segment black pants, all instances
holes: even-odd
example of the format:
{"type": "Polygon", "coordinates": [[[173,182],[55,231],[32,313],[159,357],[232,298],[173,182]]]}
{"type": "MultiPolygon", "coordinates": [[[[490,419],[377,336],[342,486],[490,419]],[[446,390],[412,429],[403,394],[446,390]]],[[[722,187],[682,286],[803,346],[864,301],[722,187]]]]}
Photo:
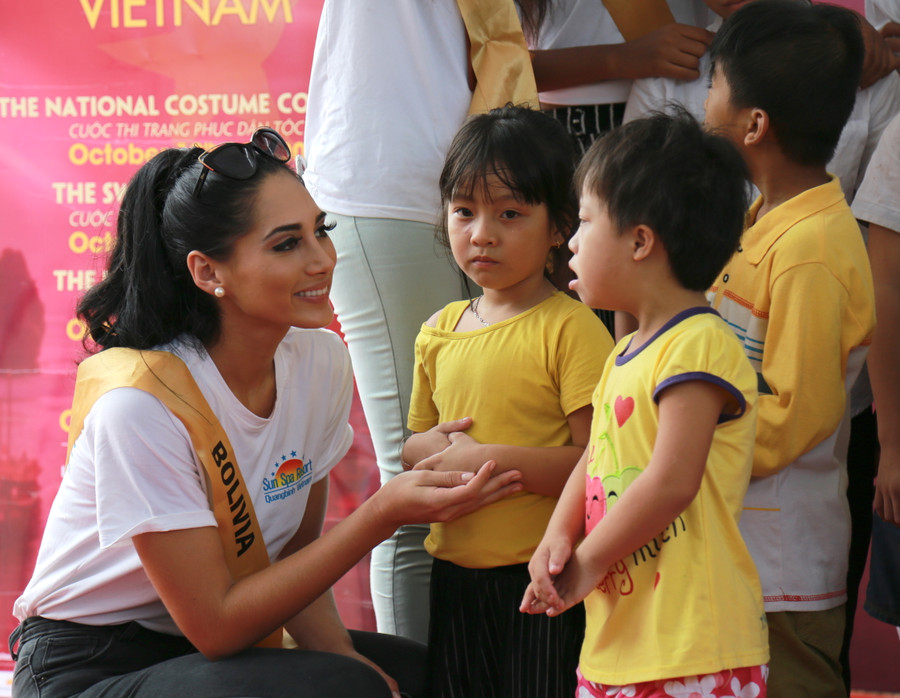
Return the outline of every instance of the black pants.
{"type": "Polygon", "coordinates": [[[847,495],[851,518],[851,540],[848,563],[846,617],[844,637],[841,654],[842,671],[848,695],[851,687],[851,677],[849,656],[855,616],[858,603],[859,587],[867,561],[873,522],[874,480],[877,470],[877,420],[874,411],[869,407],[851,420],[851,428],[847,459],[848,479],[847,495]]]}
{"type": "MultiPolygon", "coordinates": [[[[203,657],[186,639],[153,632],[135,623],[99,627],[32,617],[17,628],[10,640],[11,653],[18,639],[12,694],[17,698],[93,697],[140,697],[157,698],[161,696],[275,698],[287,696],[327,698],[391,697],[388,686],[377,672],[361,662],[335,654],[300,650],[252,648],[231,657],[213,662],[203,657]]],[[[350,631],[357,650],[398,681],[401,691],[418,698],[423,697],[425,648],[418,643],[392,636],[350,631]]]]}
{"type": "Polygon", "coordinates": [[[585,609],[581,603],[557,617],[522,614],[518,608],[530,579],[526,564],[486,569],[469,569],[436,559],[432,568],[431,609],[428,660],[429,697],[434,698],[572,698],[576,689],[576,671],[584,635],[585,609]]]}
{"type": "Polygon", "coordinates": [[[597,138],[622,123],[625,109],[625,103],[570,106],[551,108],[544,111],[563,124],[573,140],[578,159],[586,152],[597,138]]]}

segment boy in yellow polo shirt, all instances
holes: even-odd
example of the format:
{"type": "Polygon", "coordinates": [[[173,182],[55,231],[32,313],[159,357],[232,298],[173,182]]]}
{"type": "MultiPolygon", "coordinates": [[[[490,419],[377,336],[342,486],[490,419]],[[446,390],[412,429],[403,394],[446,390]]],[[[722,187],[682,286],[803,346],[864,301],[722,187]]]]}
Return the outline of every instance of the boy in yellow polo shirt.
{"type": "Polygon", "coordinates": [[[846,454],[850,423],[848,392],[862,366],[874,326],[874,296],[868,260],[859,229],[836,178],[825,171],[854,103],[863,57],[863,43],[856,17],[846,9],[828,5],[759,0],[733,13],[718,32],[711,47],[712,83],[706,102],[706,126],[728,137],[742,153],[761,195],[750,209],[742,245],[710,289],[709,299],[739,335],[758,375],[760,397],[753,472],[740,527],[761,576],[772,654],[769,693],[776,698],[842,698],[846,695],[839,658],[843,634],[850,525],[847,492],[846,454]]]}

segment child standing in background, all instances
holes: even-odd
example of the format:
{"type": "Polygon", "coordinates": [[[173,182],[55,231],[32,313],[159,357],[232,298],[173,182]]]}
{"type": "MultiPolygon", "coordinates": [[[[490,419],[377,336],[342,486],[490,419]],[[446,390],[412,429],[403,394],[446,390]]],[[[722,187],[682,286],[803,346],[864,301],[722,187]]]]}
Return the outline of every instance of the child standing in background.
{"type": "Polygon", "coordinates": [[[548,278],[564,264],[561,252],[573,229],[577,210],[572,180],[574,156],[568,135],[560,124],[544,113],[510,106],[468,120],[452,142],[441,178],[441,193],[445,214],[443,235],[462,271],[485,291],[479,298],[448,305],[425,322],[416,343],[416,367],[408,427],[415,433],[403,446],[404,463],[419,468],[472,470],[491,459],[499,470],[521,470],[525,490],[451,523],[433,525],[425,546],[433,556],[429,666],[432,696],[517,696],[521,698],[571,695],[575,689],[574,672],[583,633],[583,612],[560,618],[521,616],[516,606],[529,581],[527,563],[541,537],[568,476],[587,443],[591,414],[590,397],[613,341],[591,310],[554,287],[548,278]]]}
{"type": "MultiPolygon", "coordinates": [[[[827,166],[828,171],[837,175],[848,202],[852,201],[858,186],[861,182],[867,166],[884,129],[900,108],[900,76],[888,70],[887,75],[878,75],[879,80],[857,91],[854,107],[842,132],[834,153],[827,166]]],[[[653,77],[636,80],[632,85],[624,115],[624,123],[665,108],[669,103],[678,103],[686,109],[700,122],[704,120],[704,104],[711,79],[709,53],[699,60],[700,76],[693,80],[681,80],[664,77],[653,77]]],[[[717,16],[708,28],[711,32],[718,31],[724,21],[741,6],[727,0],[705,0],[708,7],[717,16]]],[[[875,33],[874,27],[869,26],[867,31],[875,33]]]]}
{"type": "Polygon", "coordinates": [[[582,223],[571,243],[576,280],[570,285],[588,305],[627,311],[640,320],[637,332],[622,339],[608,360],[593,399],[594,411],[589,446],[570,478],[544,536],[529,565],[532,581],[521,603],[522,612],[556,617],[585,598],[587,628],[579,666],[578,697],[739,696],[764,696],[768,649],[761,591],[756,571],[737,526],[751,470],[757,396],[755,375],[734,334],[706,302],[704,292],[739,244],[746,204],[746,169],[738,153],[724,139],[706,134],[687,113],[673,115],[657,115],[613,130],[590,147],[576,174],[582,223]]]}
{"type": "MultiPolygon", "coordinates": [[[[877,465],[876,419],[872,407],[873,396],[867,372],[864,366],[851,392],[851,433],[847,457],[848,481],[847,494],[852,522],[852,530],[847,579],[846,622],[841,659],[845,685],[848,692],[851,684],[849,654],[859,588],[868,557],[870,534],[872,527],[872,504],[875,492],[873,483],[877,465]]],[[[891,70],[892,64],[888,61],[880,69],[890,71],[886,76],[878,72],[861,78],[852,111],[841,132],[840,138],[826,169],[837,177],[848,203],[852,201],[881,135],[894,115],[900,111],[900,76],[891,70]]],[[[686,82],[667,78],[650,78],[634,81],[623,119],[628,122],[651,111],[664,109],[667,103],[676,102],[683,106],[699,120],[704,120],[704,105],[711,77],[709,53],[700,59],[701,78],[686,82]]],[[[708,29],[715,31],[746,2],[739,4],[726,0],[706,0],[709,9],[718,16],[708,29]]],[[[873,67],[877,67],[878,42],[869,42],[868,47],[873,67]]],[[[860,24],[864,34],[876,34],[876,29],[863,20],[860,24]]],[[[878,10],[871,6],[866,13],[873,23],[877,21],[878,10]]],[[[632,327],[630,318],[618,318],[620,328],[632,327]]]]}
{"type": "Polygon", "coordinates": [[[850,410],[848,394],[864,362],[875,324],[873,283],[866,252],[857,224],[835,177],[825,170],[855,101],[863,62],[863,41],[855,14],[834,5],[758,0],[733,13],[718,31],[710,50],[712,80],[706,103],[706,124],[736,144],[761,194],[749,209],[743,243],[710,288],[709,301],[737,332],[759,377],[759,411],[752,479],[740,527],[761,576],[772,651],[769,693],[775,698],[846,698],[840,660],[844,630],[851,521],[846,493],[850,410]]]}

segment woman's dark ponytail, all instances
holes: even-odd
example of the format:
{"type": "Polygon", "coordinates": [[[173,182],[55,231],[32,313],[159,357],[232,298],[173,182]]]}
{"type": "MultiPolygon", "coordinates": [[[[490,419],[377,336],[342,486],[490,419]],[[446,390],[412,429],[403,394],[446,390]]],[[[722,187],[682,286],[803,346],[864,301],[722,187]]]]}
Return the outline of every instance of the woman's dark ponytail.
{"type": "Polygon", "coordinates": [[[195,285],[187,267],[187,255],[194,249],[218,260],[227,259],[236,239],[249,231],[253,221],[253,204],[257,189],[267,175],[280,171],[291,172],[283,164],[267,157],[260,157],[256,174],[250,179],[234,180],[211,173],[206,178],[200,199],[192,194],[202,167],[197,158],[204,151],[200,148],[178,149],[173,148],[161,152],[139,170],[128,185],[119,211],[116,243],[110,257],[106,277],[83,296],[76,311],[86,325],[85,346],[91,352],[90,341],[102,348],[123,347],[146,349],[169,342],[183,334],[206,345],[215,341],[220,331],[220,316],[216,300],[195,285]]]}

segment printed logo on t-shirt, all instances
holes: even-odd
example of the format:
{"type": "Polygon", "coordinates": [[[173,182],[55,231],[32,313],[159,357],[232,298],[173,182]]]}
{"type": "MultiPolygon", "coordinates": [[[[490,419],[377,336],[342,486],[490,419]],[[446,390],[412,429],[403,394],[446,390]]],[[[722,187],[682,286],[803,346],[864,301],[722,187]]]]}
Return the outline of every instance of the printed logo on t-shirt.
{"type": "MultiPolygon", "coordinates": [[[[635,410],[634,398],[626,396],[617,396],[613,404],[603,403],[603,413],[606,419],[605,429],[598,421],[592,426],[591,444],[586,468],[585,493],[585,533],[589,534],[612,509],[623,494],[643,472],[643,468],[633,465],[623,466],[619,459],[612,431],[641,428],[636,422],[629,422],[635,410]]],[[[631,554],[611,565],[606,575],[601,579],[596,588],[605,594],[616,594],[627,596],[633,593],[637,583],[631,574],[634,568],[656,559],[661,553],[664,545],[674,540],[688,528],[685,520],[680,514],[667,528],[631,554]]],[[[661,576],[657,570],[653,582],[654,588],[659,584],[661,576]]]]}
{"type": "Polygon", "coordinates": [[[312,460],[303,456],[297,457],[297,451],[291,451],[289,455],[282,455],[280,461],[276,461],[269,476],[263,479],[263,491],[265,495],[265,502],[270,503],[285,499],[297,493],[312,483],[312,460]]]}

